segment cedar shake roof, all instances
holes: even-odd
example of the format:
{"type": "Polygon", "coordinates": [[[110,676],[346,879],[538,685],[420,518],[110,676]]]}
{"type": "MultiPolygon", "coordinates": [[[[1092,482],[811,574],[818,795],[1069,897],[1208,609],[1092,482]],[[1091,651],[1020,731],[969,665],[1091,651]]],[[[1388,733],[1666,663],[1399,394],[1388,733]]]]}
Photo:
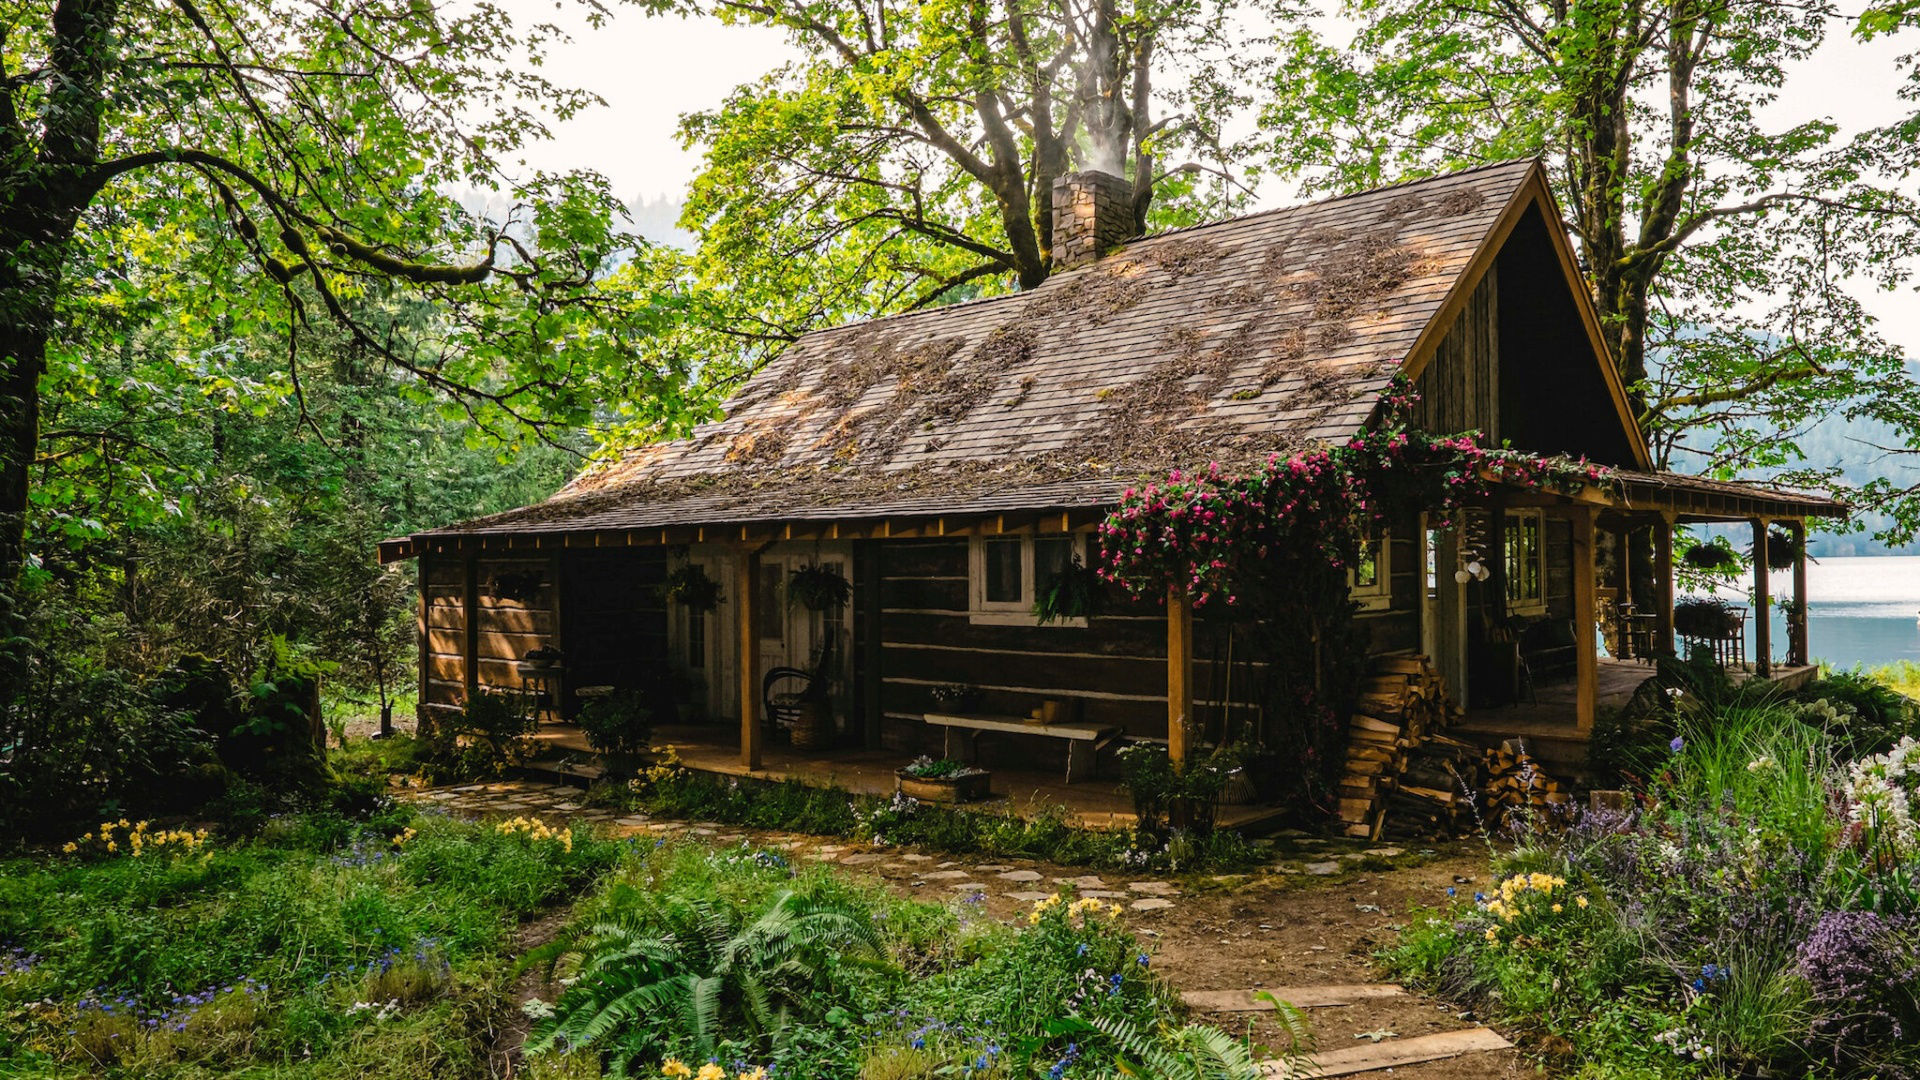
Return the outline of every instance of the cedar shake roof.
{"type": "Polygon", "coordinates": [[[427,533],[422,537],[591,531],[672,526],[1089,508],[1109,504],[1139,478],[1209,461],[1238,466],[1317,442],[1343,439],[1366,425],[1383,391],[1536,166],[1517,161],[1137,239],[1088,267],[1058,273],[1028,292],[888,317],[808,334],[750,379],[725,406],[726,419],[590,469],[546,502],[427,533]]]}

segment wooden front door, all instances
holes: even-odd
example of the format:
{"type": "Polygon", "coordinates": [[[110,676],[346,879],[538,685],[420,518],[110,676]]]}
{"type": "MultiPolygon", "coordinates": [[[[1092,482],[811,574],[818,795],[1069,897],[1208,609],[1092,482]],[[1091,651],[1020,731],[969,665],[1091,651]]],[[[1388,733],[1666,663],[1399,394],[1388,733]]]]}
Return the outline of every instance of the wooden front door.
{"type": "Polygon", "coordinates": [[[1455,574],[1460,564],[1459,552],[1460,536],[1457,528],[1443,530],[1428,528],[1423,514],[1421,531],[1421,565],[1423,569],[1422,648],[1445,680],[1448,694],[1454,701],[1463,705],[1469,700],[1467,691],[1466,586],[1456,580],[1455,574]]]}

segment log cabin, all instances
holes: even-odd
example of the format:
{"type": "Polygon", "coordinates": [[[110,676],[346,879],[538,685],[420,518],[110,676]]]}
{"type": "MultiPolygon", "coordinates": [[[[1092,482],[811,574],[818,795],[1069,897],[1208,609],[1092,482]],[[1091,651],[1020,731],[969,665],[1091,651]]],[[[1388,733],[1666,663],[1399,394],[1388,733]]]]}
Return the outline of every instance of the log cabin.
{"type": "MultiPolygon", "coordinates": [[[[1613,469],[1613,483],[1571,495],[1500,489],[1454,527],[1437,529],[1417,512],[1372,542],[1349,584],[1373,653],[1428,656],[1474,732],[1491,741],[1522,733],[1577,760],[1598,708],[1651,674],[1638,660],[1675,653],[1673,530],[1691,522],[1738,522],[1803,538],[1808,519],[1846,512],[1819,495],[1655,470],[1539,162],[1520,160],[1149,236],[1133,236],[1126,181],[1094,172],[1063,176],[1052,193],[1056,273],[1035,289],[808,333],[738,389],[720,420],[589,469],[544,503],[383,542],[382,560],[419,559],[420,699],[423,723],[486,688],[530,688],[561,717],[580,707],[582,689],[642,686],[671,672],[678,714],[736,749],[743,769],[758,769],[770,735],[768,671],[798,668],[816,675],[831,706],[827,743],[912,754],[947,747],[956,696],[976,715],[1017,722],[1048,702],[1089,731],[1168,741],[1173,754],[1261,705],[1231,624],[1182,606],[1115,601],[1088,615],[1041,622],[1035,596],[1062,567],[1096,558],[1094,530],[1131,484],[1195,462],[1237,466],[1352,435],[1373,421],[1396,373],[1413,382],[1417,425],[1545,455],[1583,457],[1613,469]],[[816,611],[786,601],[796,570],[836,570],[851,583],[851,602],[816,611]],[[661,585],[686,566],[720,584],[715,604],[679,604],[661,585]],[[535,671],[522,658],[545,645],[563,660],[535,671]]],[[[1788,643],[1770,640],[1767,573],[1759,573],[1753,654],[1726,658],[1749,676],[1786,677],[1809,670],[1803,604],[1788,643]]],[[[1000,753],[1034,764],[1105,749],[1008,731],[1000,753]]]]}

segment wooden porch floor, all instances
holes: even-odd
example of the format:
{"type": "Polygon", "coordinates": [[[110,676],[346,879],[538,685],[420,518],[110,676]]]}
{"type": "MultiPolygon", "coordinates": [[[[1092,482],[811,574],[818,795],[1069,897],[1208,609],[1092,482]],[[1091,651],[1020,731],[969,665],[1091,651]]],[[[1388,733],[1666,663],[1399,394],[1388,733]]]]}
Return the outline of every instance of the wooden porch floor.
{"type": "MultiPolygon", "coordinates": [[[[1520,739],[1554,776],[1579,782],[1585,772],[1588,735],[1576,726],[1576,686],[1571,679],[1537,686],[1536,699],[1505,706],[1469,710],[1462,722],[1449,729],[1448,734],[1488,747],[1496,747],[1506,739],[1520,739]]],[[[1596,665],[1597,701],[1601,709],[1623,707],[1644,682],[1655,675],[1652,664],[1602,657],[1596,665]]],[[[1787,688],[1798,688],[1815,678],[1818,666],[1775,666],[1767,678],[1787,688]]],[[[1749,666],[1729,673],[1736,683],[1756,677],[1749,666]]]]}
{"type": "MultiPolygon", "coordinates": [[[[775,781],[791,780],[818,787],[836,787],[858,794],[890,796],[896,789],[895,771],[910,758],[901,751],[851,748],[801,752],[788,745],[765,745],[760,770],[748,770],[739,760],[738,729],[727,724],[661,726],[653,732],[655,746],[672,745],[683,766],[712,775],[775,781]]],[[[992,769],[992,799],[968,805],[1032,818],[1058,809],[1076,826],[1107,829],[1130,828],[1136,823],[1131,801],[1108,762],[1099,777],[1068,785],[1061,770],[992,769]]],[[[1273,806],[1220,806],[1219,825],[1246,830],[1277,823],[1284,811],[1273,806]]],[[[543,724],[535,738],[553,749],[592,757],[581,730],[572,724],[543,724]]],[[[598,777],[598,765],[584,762],[570,768],[575,776],[598,777]]]]}

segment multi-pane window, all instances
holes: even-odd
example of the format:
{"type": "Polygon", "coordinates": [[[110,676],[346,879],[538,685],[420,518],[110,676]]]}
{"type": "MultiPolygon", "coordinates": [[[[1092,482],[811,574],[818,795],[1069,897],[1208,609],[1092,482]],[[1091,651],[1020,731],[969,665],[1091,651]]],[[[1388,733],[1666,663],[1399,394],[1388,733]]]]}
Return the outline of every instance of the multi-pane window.
{"type": "Polygon", "coordinates": [[[1048,588],[1055,576],[1069,568],[1076,559],[1084,559],[1081,537],[1071,535],[1042,537],[1020,536],[979,537],[973,540],[971,556],[971,609],[975,621],[1006,622],[1031,622],[1035,597],[1048,588]]]}
{"type": "Polygon", "coordinates": [[[1517,511],[1507,513],[1505,520],[1505,571],[1508,608],[1517,611],[1537,610],[1545,607],[1545,553],[1542,516],[1538,511],[1517,511]]]}

